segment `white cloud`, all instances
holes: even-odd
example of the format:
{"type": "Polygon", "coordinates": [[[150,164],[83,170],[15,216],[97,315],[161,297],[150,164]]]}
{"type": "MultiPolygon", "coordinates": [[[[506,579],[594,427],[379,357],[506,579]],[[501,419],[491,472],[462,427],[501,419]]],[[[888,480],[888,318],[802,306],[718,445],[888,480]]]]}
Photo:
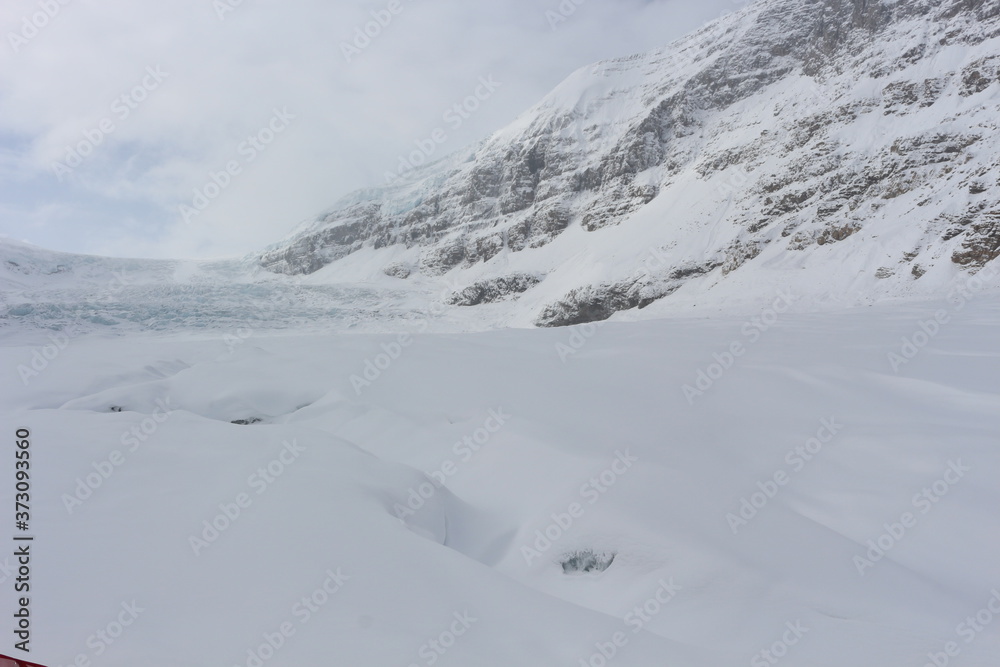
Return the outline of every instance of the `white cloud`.
{"type": "Polygon", "coordinates": [[[36,34],[13,49],[10,42],[40,10],[40,0],[8,0],[0,12],[0,145],[4,177],[15,173],[17,182],[0,185],[0,231],[47,247],[83,252],[154,256],[218,256],[245,253],[278,239],[295,224],[325,208],[354,188],[377,184],[416,141],[441,124],[441,113],[473,91],[480,76],[491,75],[504,85],[450,137],[443,150],[449,152],[489,135],[531,105],[574,69],[594,61],[661,46],[742,2],[731,0],[586,0],[553,31],[545,11],[559,9],[560,0],[471,3],[454,0],[399,0],[401,9],[361,53],[348,62],[341,47],[390,0],[350,3],[315,0],[244,0],[220,21],[211,0],[176,0],[166,3],[113,0],[69,0],[36,34]],[[241,171],[202,214],[186,225],[177,209],[231,160],[241,161],[241,171]],[[297,117],[252,163],[240,155],[240,144],[267,125],[275,110],[286,108],[297,117]],[[68,179],[56,180],[52,162],[65,159],[68,147],[94,139],[102,126],[112,127],[68,179]],[[147,67],[167,73],[157,87],[132,94],[150,80],[147,67]]]}

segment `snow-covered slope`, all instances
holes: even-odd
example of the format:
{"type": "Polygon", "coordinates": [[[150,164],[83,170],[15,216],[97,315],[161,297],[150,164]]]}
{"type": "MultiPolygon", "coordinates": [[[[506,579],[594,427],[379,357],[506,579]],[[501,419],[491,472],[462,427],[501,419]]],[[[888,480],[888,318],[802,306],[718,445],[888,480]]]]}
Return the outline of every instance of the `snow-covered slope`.
{"type": "MultiPolygon", "coordinates": [[[[56,253],[0,239],[0,367],[6,371],[0,411],[6,432],[30,450],[31,597],[31,662],[60,666],[429,667],[587,666],[996,667],[1000,621],[1000,449],[1000,273],[997,269],[997,3],[980,0],[762,0],[663,51],[585,68],[509,127],[478,147],[349,199],[285,243],[243,260],[201,262],[110,259],[56,253]],[[560,329],[501,328],[604,320],[560,329]]],[[[12,455],[0,498],[12,511],[17,499],[12,455]]],[[[3,597],[8,654],[19,600],[3,597]]],[[[0,586],[14,586],[15,557],[0,557],[0,586]]]]}
{"type": "Polygon", "coordinates": [[[432,165],[397,176],[389,185],[355,193],[287,240],[259,255],[259,264],[277,273],[322,275],[331,280],[370,280],[383,272],[398,278],[447,274],[454,283],[472,288],[464,304],[525,295],[504,321],[514,324],[565,324],[598,319],[666,297],[680,307],[751,299],[779,273],[814,300],[846,305],[893,297],[940,295],[958,272],[973,272],[1000,254],[1000,132],[1000,4],[994,0],[761,0],[662,50],[580,69],[532,109],[480,145],[432,165]]]}
{"type": "MultiPolygon", "coordinates": [[[[553,330],[515,330],[458,335],[381,336],[257,334],[233,346],[222,335],[55,338],[46,344],[63,349],[0,400],[6,430],[29,429],[32,479],[32,660],[51,665],[171,665],[182,667],[456,666],[675,666],[914,667],[957,649],[963,667],[996,667],[1000,575],[999,450],[1000,299],[967,284],[967,297],[945,302],[816,315],[758,314],[766,328],[734,318],[668,320],[553,330]],[[938,310],[946,316],[927,343],[938,310]],[[729,360],[734,341],[745,351],[729,360]]],[[[4,335],[0,367],[30,366],[41,344],[32,332],[4,335]]],[[[11,625],[13,596],[4,596],[4,614],[11,625]]],[[[0,496],[13,508],[13,483],[0,496]]]]}

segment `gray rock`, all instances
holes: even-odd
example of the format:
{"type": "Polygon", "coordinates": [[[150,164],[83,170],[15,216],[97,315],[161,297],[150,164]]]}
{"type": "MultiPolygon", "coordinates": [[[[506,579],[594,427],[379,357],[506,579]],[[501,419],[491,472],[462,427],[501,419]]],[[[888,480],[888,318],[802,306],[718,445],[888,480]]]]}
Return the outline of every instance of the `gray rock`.
{"type": "Polygon", "coordinates": [[[514,274],[480,281],[451,295],[447,302],[452,305],[465,306],[473,306],[501,301],[523,293],[543,280],[538,276],[526,274],[514,274]]]}

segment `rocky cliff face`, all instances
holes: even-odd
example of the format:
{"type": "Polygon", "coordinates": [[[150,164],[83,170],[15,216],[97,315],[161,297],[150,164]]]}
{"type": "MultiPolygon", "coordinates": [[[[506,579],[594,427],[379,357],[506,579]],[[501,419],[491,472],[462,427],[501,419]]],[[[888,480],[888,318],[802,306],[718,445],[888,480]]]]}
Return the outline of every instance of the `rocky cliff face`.
{"type": "Polygon", "coordinates": [[[350,256],[362,249],[373,250],[385,273],[400,279],[442,275],[474,289],[452,302],[473,305],[502,298],[526,298],[537,324],[558,325],[605,319],[616,311],[645,306],[685,288],[693,280],[708,292],[743,274],[793,267],[837,278],[826,290],[861,290],[879,294],[908,294],[915,279],[942,284],[961,271],[977,271],[1000,255],[1000,0],[759,0],[665,49],[583,68],[508,127],[466,153],[435,163],[386,186],[357,194],[255,259],[268,271],[295,275],[327,269],[350,278],[350,256]],[[865,257],[863,265],[838,266],[836,246],[865,257]]]}

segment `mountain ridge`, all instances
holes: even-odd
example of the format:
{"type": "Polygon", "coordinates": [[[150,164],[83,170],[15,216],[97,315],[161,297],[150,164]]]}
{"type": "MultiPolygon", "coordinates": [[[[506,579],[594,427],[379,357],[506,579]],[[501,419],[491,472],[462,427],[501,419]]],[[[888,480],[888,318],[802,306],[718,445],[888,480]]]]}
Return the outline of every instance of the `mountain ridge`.
{"type": "MultiPolygon", "coordinates": [[[[621,310],[644,307],[699,281],[719,286],[741,270],[761,271],[801,254],[810,273],[838,260],[815,250],[874,237],[889,253],[861,291],[873,297],[938,291],[961,271],[975,271],[1000,255],[1000,185],[995,178],[997,96],[1000,79],[1000,4],[985,0],[874,2],[863,0],[759,0],[662,49],[594,64],[576,71],[537,104],[483,142],[413,172],[387,186],[358,191],[290,237],[253,257],[266,271],[298,275],[321,272],[336,280],[371,280],[377,271],[398,278],[447,276],[455,282],[497,292],[496,298],[522,299],[530,311],[511,322],[557,325],[604,319],[621,310]],[[640,270],[650,251],[666,256],[668,267],[658,273],[640,270]],[[567,277],[581,253],[604,269],[567,277]],[[943,195],[943,184],[960,176],[967,202],[943,195]],[[670,219],[655,229],[643,217],[670,219]],[[914,289],[920,279],[939,287],[914,289]]],[[[832,290],[849,299],[846,283],[832,290]]]]}
{"type": "Polygon", "coordinates": [[[535,105],[491,137],[384,185],[354,192],[279,243],[239,259],[210,261],[126,260],[57,253],[0,239],[1,326],[15,323],[51,329],[247,329],[286,329],[294,323],[322,330],[478,330],[501,327],[563,326],[606,320],[758,313],[781,294],[794,294],[795,311],[836,310],[895,300],[939,302],[975,279],[978,289],[1000,288],[1000,133],[1000,2],[993,0],[878,2],[839,0],[758,0],[668,47],[580,68],[535,105]]]}

